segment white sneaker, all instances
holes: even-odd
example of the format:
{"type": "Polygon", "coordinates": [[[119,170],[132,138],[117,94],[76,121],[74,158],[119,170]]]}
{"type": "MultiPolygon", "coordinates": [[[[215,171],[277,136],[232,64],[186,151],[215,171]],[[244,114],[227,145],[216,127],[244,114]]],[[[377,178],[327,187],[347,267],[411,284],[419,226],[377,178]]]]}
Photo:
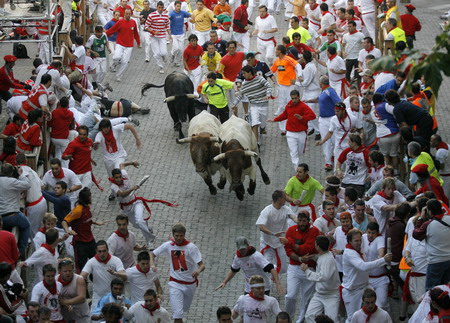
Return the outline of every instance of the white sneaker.
{"type": "Polygon", "coordinates": [[[159,71],[160,74],[164,74],[165,72],[163,68],[162,67],[159,71]]]}
{"type": "Polygon", "coordinates": [[[121,82],[122,81],[121,77],[117,77],[116,81],[117,79],[117,82],[121,82]]]}

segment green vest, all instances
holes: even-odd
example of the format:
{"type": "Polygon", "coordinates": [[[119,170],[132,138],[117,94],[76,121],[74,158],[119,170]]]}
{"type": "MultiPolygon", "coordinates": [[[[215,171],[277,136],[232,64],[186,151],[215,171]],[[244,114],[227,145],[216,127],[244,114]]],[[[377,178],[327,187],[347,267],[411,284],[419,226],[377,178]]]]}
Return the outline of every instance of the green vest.
{"type": "Polygon", "coordinates": [[[105,34],[103,34],[101,38],[94,37],[93,43],[92,44],[91,49],[96,52],[101,56],[98,57],[106,57],[106,48],[107,38],[105,34]]]}
{"type": "Polygon", "coordinates": [[[404,41],[406,44],[406,39],[405,32],[401,29],[399,27],[395,27],[397,28],[392,29],[389,33],[393,35],[394,39],[394,45],[399,41],[404,41]]]}
{"type": "Polygon", "coordinates": [[[441,185],[445,184],[440,176],[438,171],[435,166],[434,162],[432,158],[428,153],[424,152],[422,152],[416,159],[412,165],[411,166],[411,171],[416,165],[425,164],[428,166],[428,170],[429,174],[437,179],[441,185]]]}

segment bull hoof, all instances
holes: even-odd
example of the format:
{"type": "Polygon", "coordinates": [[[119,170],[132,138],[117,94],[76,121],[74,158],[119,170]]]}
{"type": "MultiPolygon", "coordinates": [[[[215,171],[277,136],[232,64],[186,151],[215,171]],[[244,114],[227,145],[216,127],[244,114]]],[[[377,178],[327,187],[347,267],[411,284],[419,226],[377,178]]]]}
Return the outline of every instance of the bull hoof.
{"type": "Polygon", "coordinates": [[[244,197],[244,194],[239,192],[236,192],[236,196],[238,200],[243,201],[244,197]]]}
{"type": "Polygon", "coordinates": [[[255,191],[256,190],[252,189],[248,188],[247,191],[249,195],[254,195],[255,191]]]}
{"type": "Polygon", "coordinates": [[[210,187],[209,185],[209,190],[211,195],[215,195],[217,194],[217,190],[215,186],[211,185],[210,187]]]}
{"type": "Polygon", "coordinates": [[[224,182],[220,181],[217,185],[218,188],[220,189],[224,189],[226,182],[225,184],[225,180],[224,182]]]}
{"type": "Polygon", "coordinates": [[[269,185],[271,183],[270,178],[266,177],[268,178],[263,179],[263,182],[266,184],[264,185],[269,185]]]}

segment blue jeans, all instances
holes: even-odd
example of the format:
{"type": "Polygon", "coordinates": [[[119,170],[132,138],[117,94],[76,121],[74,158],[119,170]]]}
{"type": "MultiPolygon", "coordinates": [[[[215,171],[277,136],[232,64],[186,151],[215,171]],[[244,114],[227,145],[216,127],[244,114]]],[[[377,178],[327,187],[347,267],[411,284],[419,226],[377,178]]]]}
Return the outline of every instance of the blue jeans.
{"type": "Polygon", "coordinates": [[[19,227],[20,237],[19,235],[18,245],[19,251],[21,255],[24,255],[30,236],[31,231],[30,228],[30,223],[28,219],[24,214],[20,212],[16,212],[16,214],[3,217],[3,228],[9,231],[15,226],[19,227]]]}
{"type": "Polygon", "coordinates": [[[448,261],[438,263],[428,264],[426,276],[426,290],[429,290],[438,285],[446,284],[450,282],[450,260],[448,261]]]}

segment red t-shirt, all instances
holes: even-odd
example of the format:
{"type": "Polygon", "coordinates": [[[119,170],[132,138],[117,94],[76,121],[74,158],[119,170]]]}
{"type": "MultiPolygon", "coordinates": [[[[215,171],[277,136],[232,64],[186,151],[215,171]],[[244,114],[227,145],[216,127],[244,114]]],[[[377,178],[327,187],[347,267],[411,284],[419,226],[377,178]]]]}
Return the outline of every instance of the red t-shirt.
{"type": "Polygon", "coordinates": [[[245,57],[245,56],[244,52],[236,52],[235,55],[231,55],[227,54],[221,59],[220,63],[224,65],[225,67],[224,72],[223,70],[224,77],[233,82],[237,80],[236,79],[238,75],[242,68],[242,63],[245,57]]]}
{"type": "Polygon", "coordinates": [[[3,152],[0,156],[0,161],[3,163],[8,163],[14,166],[17,166],[16,158],[17,154],[12,154],[8,155],[4,153],[3,152]]]}
{"type": "MultiPolygon", "coordinates": [[[[247,7],[243,5],[241,5],[235,10],[233,20],[239,20],[240,22],[244,27],[248,25],[248,18],[247,7]]],[[[239,26],[234,23],[233,22],[232,28],[233,26],[233,31],[239,33],[246,33],[247,31],[246,29],[239,26]]]]}
{"type": "Polygon", "coordinates": [[[21,127],[21,125],[18,125],[12,122],[5,126],[5,127],[2,133],[3,134],[7,136],[14,136],[20,133],[21,127]]]}
{"type": "Polygon", "coordinates": [[[50,137],[56,139],[67,139],[69,135],[70,128],[69,127],[72,122],[74,118],[73,112],[65,108],[58,108],[51,113],[52,119],[47,123],[51,128],[50,137]]]}
{"type": "Polygon", "coordinates": [[[92,143],[93,145],[92,139],[88,138],[83,142],[80,141],[79,137],[77,137],[71,141],[63,153],[63,157],[68,155],[72,155],[72,158],[69,163],[69,168],[76,174],[83,174],[88,172],[92,170],[91,157],[92,147],[92,143]]]}
{"type": "Polygon", "coordinates": [[[193,70],[200,66],[200,59],[204,53],[203,49],[199,44],[195,47],[194,47],[189,44],[184,51],[183,56],[184,60],[185,59],[188,66],[189,70],[193,70]]]}
{"type": "Polygon", "coordinates": [[[120,12],[120,17],[124,18],[122,17],[124,17],[124,13],[126,9],[131,9],[131,13],[133,14],[133,10],[132,10],[131,6],[127,5],[126,6],[124,9],[122,6],[119,6],[115,9],[113,10],[116,11],[120,12]]]}
{"type": "Polygon", "coordinates": [[[4,230],[0,230],[0,243],[2,247],[1,249],[0,247],[0,262],[6,262],[10,264],[14,267],[19,258],[19,252],[15,238],[15,236],[10,232],[4,230]]]}

